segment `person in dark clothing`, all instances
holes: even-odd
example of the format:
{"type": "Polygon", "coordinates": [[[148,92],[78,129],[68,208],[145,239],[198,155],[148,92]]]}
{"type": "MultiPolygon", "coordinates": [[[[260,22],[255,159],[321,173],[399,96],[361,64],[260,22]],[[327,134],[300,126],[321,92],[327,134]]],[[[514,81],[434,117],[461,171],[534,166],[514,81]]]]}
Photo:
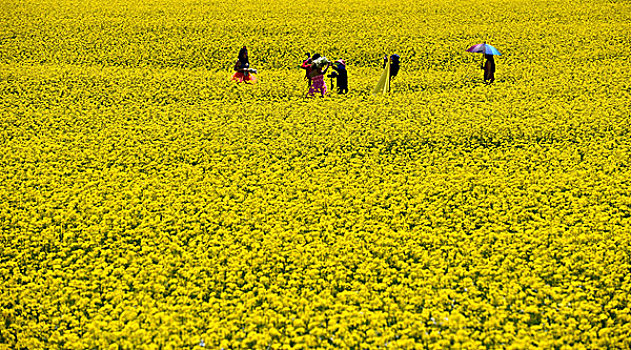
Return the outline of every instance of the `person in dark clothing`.
{"type": "Polygon", "coordinates": [[[337,86],[337,90],[338,94],[346,94],[348,91],[348,79],[345,61],[340,59],[340,60],[335,61],[333,66],[330,67],[334,70],[328,77],[332,78],[336,78],[337,86]]]}
{"type": "Polygon", "coordinates": [[[494,82],[495,64],[494,60],[494,56],[486,53],[485,57],[486,61],[482,64],[481,69],[485,70],[484,71],[484,83],[486,84],[490,84],[494,82]]]}
{"type": "MultiPolygon", "coordinates": [[[[394,54],[390,56],[390,79],[394,78],[398,74],[400,67],[400,57],[398,54],[394,54]]],[[[387,59],[386,57],[384,64],[384,69],[387,62],[387,59]]]]}
{"type": "MultiPolygon", "coordinates": [[[[398,54],[394,54],[390,56],[390,61],[389,82],[389,86],[392,79],[396,77],[400,69],[400,57],[398,54]]],[[[388,55],[384,56],[383,68],[385,68],[388,63],[388,58],[387,56],[388,55]]],[[[390,91],[390,88],[388,88],[388,91],[390,91]]]]}

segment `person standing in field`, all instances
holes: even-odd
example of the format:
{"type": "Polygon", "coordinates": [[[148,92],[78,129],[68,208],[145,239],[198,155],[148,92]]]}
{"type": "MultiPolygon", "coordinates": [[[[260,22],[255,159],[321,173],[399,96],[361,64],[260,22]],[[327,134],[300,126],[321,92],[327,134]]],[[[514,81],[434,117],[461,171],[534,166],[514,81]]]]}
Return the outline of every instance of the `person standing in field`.
{"type": "Polygon", "coordinates": [[[495,64],[494,60],[494,56],[490,54],[486,54],[485,57],[486,61],[482,64],[481,69],[485,70],[484,71],[484,83],[488,85],[494,82],[495,64]]]}
{"type": "Polygon", "coordinates": [[[255,69],[250,68],[247,47],[243,46],[240,50],[238,54],[238,59],[234,66],[235,72],[231,79],[239,83],[241,82],[250,83],[256,82],[256,77],[252,74],[257,72],[255,69]]]}
{"type": "Polygon", "coordinates": [[[348,91],[348,79],[345,61],[341,59],[339,59],[330,67],[334,70],[328,77],[332,78],[336,78],[337,86],[337,90],[338,94],[346,94],[348,91]]]}
{"type": "Polygon", "coordinates": [[[327,87],[324,78],[324,76],[330,65],[330,61],[325,57],[319,57],[316,59],[312,59],[311,70],[309,74],[311,82],[311,86],[307,94],[307,97],[314,97],[316,93],[320,93],[320,97],[324,97],[327,92],[327,87]]]}
{"type": "Polygon", "coordinates": [[[400,67],[400,57],[398,54],[394,54],[389,57],[386,54],[383,59],[383,72],[381,77],[377,85],[373,91],[373,95],[380,94],[384,94],[390,92],[391,86],[391,80],[398,74],[400,67]]]}
{"type": "Polygon", "coordinates": [[[303,62],[300,68],[304,69],[305,71],[305,80],[307,80],[308,86],[309,87],[311,87],[312,82],[311,81],[311,76],[312,64],[313,60],[320,58],[320,55],[317,53],[312,56],[311,57],[309,53],[307,53],[307,59],[303,61],[303,62]]]}
{"type": "MultiPolygon", "coordinates": [[[[400,67],[400,57],[398,54],[394,54],[390,56],[390,80],[392,80],[398,74],[400,67]]],[[[381,68],[385,68],[388,62],[388,57],[384,55],[384,60],[383,67],[381,68]]]]}

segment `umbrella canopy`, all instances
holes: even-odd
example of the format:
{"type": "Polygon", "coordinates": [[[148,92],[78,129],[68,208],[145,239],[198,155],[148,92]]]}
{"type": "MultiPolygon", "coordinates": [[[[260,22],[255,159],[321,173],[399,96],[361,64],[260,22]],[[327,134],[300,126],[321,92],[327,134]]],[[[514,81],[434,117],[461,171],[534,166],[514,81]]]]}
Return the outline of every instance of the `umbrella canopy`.
{"type": "Polygon", "coordinates": [[[490,45],[485,43],[480,43],[482,44],[477,44],[472,46],[465,51],[475,53],[481,53],[491,55],[501,55],[501,53],[494,47],[490,45]]]}

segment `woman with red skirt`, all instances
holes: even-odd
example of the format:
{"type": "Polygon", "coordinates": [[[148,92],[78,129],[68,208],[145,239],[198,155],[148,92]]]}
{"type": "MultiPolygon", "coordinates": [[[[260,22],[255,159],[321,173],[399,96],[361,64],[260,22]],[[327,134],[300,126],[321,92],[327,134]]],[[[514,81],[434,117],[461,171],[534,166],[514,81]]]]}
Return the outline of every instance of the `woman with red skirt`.
{"type": "Polygon", "coordinates": [[[232,75],[232,80],[238,82],[252,83],[256,82],[256,77],[252,74],[257,72],[255,69],[250,68],[249,64],[248,53],[246,46],[243,46],[240,50],[238,55],[238,59],[234,67],[235,72],[233,76],[232,75]]]}

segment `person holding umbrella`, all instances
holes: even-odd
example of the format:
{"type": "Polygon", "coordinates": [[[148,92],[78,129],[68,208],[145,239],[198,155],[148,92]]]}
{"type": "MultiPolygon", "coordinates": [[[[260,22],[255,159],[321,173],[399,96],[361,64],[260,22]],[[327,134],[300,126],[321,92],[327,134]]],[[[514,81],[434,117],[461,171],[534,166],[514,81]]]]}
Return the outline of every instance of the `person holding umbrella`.
{"type": "MultiPolygon", "coordinates": [[[[390,56],[390,80],[391,80],[396,77],[399,71],[400,67],[400,55],[396,54],[394,54],[390,56]]],[[[388,57],[384,55],[384,60],[382,68],[385,68],[388,62],[388,57]]]]}
{"type": "Polygon", "coordinates": [[[494,82],[495,64],[493,55],[489,54],[485,54],[486,61],[482,64],[481,69],[485,70],[484,71],[484,83],[488,85],[494,82]]]}
{"type": "Polygon", "coordinates": [[[400,56],[397,54],[393,54],[388,59],[388,55],[384,56],[383,60],[383,66],[384,70],[379,81],[371,93],[374,95],[390,93],[391,81],[398,73],[400,69],[400,56]]]}
{"type": "Polygon", "coordinates": [[[484,83],[488,85],[494,82],[494,75],[496,67],[495,64],[494,57],[502,54],[494,47],[485,42],[481,44],[477,44],[472,46],[466,50],[467,52],[478,53],[483,53],[486,60],[481,67],[484,71],[484,83]]]}

